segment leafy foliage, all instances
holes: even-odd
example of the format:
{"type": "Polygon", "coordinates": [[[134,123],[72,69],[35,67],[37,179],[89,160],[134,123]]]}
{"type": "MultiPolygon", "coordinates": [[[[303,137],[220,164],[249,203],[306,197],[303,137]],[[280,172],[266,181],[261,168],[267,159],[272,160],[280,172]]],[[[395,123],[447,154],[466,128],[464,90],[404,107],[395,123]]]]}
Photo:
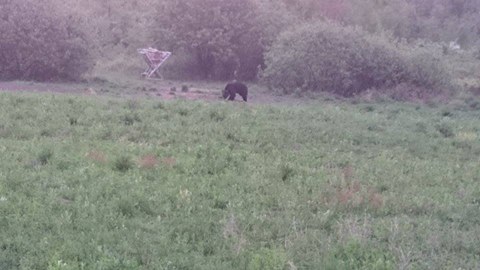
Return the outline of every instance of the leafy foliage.
{"type": "Polygon", "coordinates": [[[2,62],[0,79],[70,80],[79,78],[96,62],[91,75],[102,77],[114,73],[138,74],[144,65],[136,53],[137,48],[150,46],[173,51],[173,55],[163,68],[167,77],[180,79],[191,78],[231,79],[235,78],[253,80],[265,66],[265,54],[269,52],[272,42],[283,32],[301,23],[331,20],[355,27],[359,27],[372,34],[388,32],[396,39],[403,39],[415,45],[420,39],[436,42],[449,53],[449,43],[459,44],[461,48],[477,51],[480,44],[480,3],[474,0],[435,0],[415,1],[393,0],[389,1],[367,0],[283,0],[279,1],[263,0],[192,0],[117,0],[98,1],[94,0],[44,0],[40,1],[26,0],[3,0],[0,12],[0,28],[2,35],[0,42],[0,58],[2,62]]]}
{"type": "Polygon", "coordinates": [[[433,89],[439,92],[450,86],[447,73],[440,60],[427,50],[395,42],[387,37],[376,35],[370,35],[358,28],[344,27],[331,23],[316,23],[312,24],[306,24],[282,34],[266,55],[266,63],[267,67],[263,76],[270,85],[281,88],[286,92],[291,92],[297,89],[315,91],[325,91],[347,96],[351,96],[373,88],[385,88],[394,87],[402,83],[433,89]]]}
{"type": "Polygon", "coordinates": [[[335,20],[344,24],[360,26],[372,33],[386,31],[390,32],[396,37],[410,40],[421,39],[426,39],[436,42],[445,42],[456,41],[463,47],[475,46],[479,42],[480,18],[478,14],[480,7],[480,2],[473,0],[429,0],[415,1],[393,0],[386,1],[370,0],[283,0],[291,12],[305,20],[310,21],[325,19],[335,20]]]}
{"type": "Polygon", "coordinates": [[[2,35],[0,42],[0,79],[17,79],[45,81],[50,80],[78,80],[91,66],[92,62],[90,58],[85,36],[80,29],[76,27],[76,22],[74,18],[61,16],[55,12],[55,8],[47,2],[41,2],[29,0],[3,0],[0,12],[0,31],[2,35]]]}
{"type": "Polygon", "coordinates": [[[246,269],[253,270],[281,270],[285,269],[285,266],[287,262],[287,256],[283,250],[279,249],[270,249],[262,248],[252,255],[251,261],[250,261],[246,269]]]}
{"type": "Polygon", "coordinates": [[[369,269],[374,270],[381,270],[396,269],[395,264],[395,260],[392,255],[387,252],[383,252],[374,248],[364,247],[359,243],[355,241],[350,241],[345,246],[337,247],[331,251],[329,258],[326,261],[324,269],[335,270],[347,270],[351,269],[360,270],[365,270],[369,269]]]}
{"type": "Polygon", "coordinates": [[[300,17],[307,20],[310,20],[322,18],[326,18],[336,20],[342,20],[349,10],[350,5],[349,0],[287,0],[283,0],[289,9],[295,13],[300,17]]]}
{"type": "Polygon", "coordinates": [[[195,66],[195,70],[204,78],[233,78],[235,71],[239,72],[239,77],[254,77],[256,73],[256,66],[261,63],[262,47],[259,43],[260,33],[256,27],[256,21],[253,4],[248,0],[181,0],[179,1],[168,1],[159,7],[159,15],[156,22],[161,30],[156,35],[157,39],[164,43],[168,40],[168,45],[176,50],[181,49],[193,57],[191,64],[195,66]]]}
{"type": "Polygon", "coordinates": [[[392,32],[396,37],[405,38],[410,40],[421,39],[427,39],[436,42],[445,42],[456,41],[463,47],[469,47],[478,45],[480,34],[480,18],[477,13],[480,11],[480,2],[475,0],[433,0],[411,1],[394,0],[390,1],[362,0],[349,0],[347,16],[343,17],[343,21],[350,24],[361,26],[371,32],[377,32],[386,30],[392,32]]]}

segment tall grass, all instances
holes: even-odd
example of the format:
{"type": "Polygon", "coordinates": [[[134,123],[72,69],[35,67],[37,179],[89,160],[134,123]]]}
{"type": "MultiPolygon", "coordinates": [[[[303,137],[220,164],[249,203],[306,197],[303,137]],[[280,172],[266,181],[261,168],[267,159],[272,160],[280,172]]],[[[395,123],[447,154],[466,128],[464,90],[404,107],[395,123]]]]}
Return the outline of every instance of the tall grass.
{"type": "Polygon", "coordinates": [[[0,269],[454,269],[475,269],[479,267],[480,140],[479,111],[444,107],[436,108],[405,104],[351,104],[331,102],[291,107],[177,101],[167,102],[138,100],[135,104],[120,99],[2,93],[0,100],[0,269]]]}

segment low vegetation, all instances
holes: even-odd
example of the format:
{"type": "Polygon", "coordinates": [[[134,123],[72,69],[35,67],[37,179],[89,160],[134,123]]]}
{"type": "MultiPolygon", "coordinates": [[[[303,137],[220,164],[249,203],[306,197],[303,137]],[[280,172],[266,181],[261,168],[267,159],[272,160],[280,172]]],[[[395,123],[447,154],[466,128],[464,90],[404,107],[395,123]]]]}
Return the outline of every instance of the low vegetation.
{"type": "Polygon", "coordinates": [[[89,47],[89,43],[86,33],[79,27],[78,22],[74,17],[66,15],[56,10],[55,5],[45,1],[40,2],[27,0],[19,1],[3,1],[0,13],[0,30],[2,34],[0,41],[0,80],[12,80],[65,81],[80,80],[83,76],[94,64],[89,47]]]}
{"type": "Polygon", "coordinates": [[[316,92],[325,91],[344,96],[350,96],[357,95],[366,91],[379,91],[404,85],[403,92],[414,92],[407,89],[420,89],[419,93],[426,95],[439,95],[452,89],[451,78],[442,58],[442,48],[431,44],[422,43],[421,47],[412,45],[396,43],[391,37],[371,35],[357,28],[345,27],[331,23],[316,23],[302,25],[281,35],[266,55],[266,69],[263,76],[271,87],[282,89],[285,94],[294,91],[312,91],[316,92]]]}
{"type": "Polygon", "coordinates": [[[450,105],[420,106],[414,104],[318,102],[292,107],[235,103],[216,103],[177,101],[168,102],[139,100],[133,101],[102,97],[91,98],[65,95],[0,93],[0,269],[435,269],[478,269],[480,249],[480,185],[480,147],[479,108],[465,102],[450,105]]]}

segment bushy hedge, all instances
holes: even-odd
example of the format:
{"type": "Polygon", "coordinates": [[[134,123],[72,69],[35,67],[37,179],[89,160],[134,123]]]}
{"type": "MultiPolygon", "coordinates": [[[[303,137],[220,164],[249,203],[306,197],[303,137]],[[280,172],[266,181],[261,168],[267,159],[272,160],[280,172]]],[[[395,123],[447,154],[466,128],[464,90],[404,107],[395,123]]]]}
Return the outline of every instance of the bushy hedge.
{"type": "Polygon", "coordinates": [[[261,62],[263,49],[260,43],[261,32],[256,20],[255,5],[249,0],[179,0],[177,1],[166,1],[160,4],[158,15],[156,16],[153,36],[160,44],[164,44],[173,51],[182,51],[185,55],[175,63],[170,62],[179,72],[198,76],[202,78],[227,79],[232,79],[236,71],[239,77],[250,79],[256,77],[257,67],[261,62]]]}
{"type": "Polygon", "coordinates": [[[286,93],[296,91],[325,91],[347,96],[351,96],[370,89],[382,89],[394,87],[400,84],[406,84],[421,88],[442,90],[449,88],[450,79],[446,69],[437,56],[432,53],[432,48],[427,45],[415,46],[397,42],[387,37],[369,34],[359,28],[345,27],[330,23],[322,22],[313,24],[305,24],[282,34],[272,46],[266,55],[266,68],[263,72],[263,76],[267,83],[273,87],[281,88],[286,93]]]}
{"type": "Polygon", "coordinates": [[[3,0],[0,9],[0,80],[8,80],[15,79],[44,81],[59,80],[77,80],[92,66],[92,60],[89,54],[85,36],[76,26],[75,19],[57,14],[52,6],[46,1],[24,0],[3,0]]]}

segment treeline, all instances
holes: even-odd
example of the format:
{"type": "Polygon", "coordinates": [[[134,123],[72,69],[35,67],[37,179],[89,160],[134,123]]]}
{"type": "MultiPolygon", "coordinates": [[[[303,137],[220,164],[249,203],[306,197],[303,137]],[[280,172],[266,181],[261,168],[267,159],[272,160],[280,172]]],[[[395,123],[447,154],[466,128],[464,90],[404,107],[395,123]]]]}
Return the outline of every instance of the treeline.
{"type": "Polygon", "coordinates": [[[442,54],[448,54],[450,43],[472,51],[480,51],[480,1],[474,0],[277,0],[82,0],[0,0],[0,79],[51,80],[77,80],[95,65],[124,71],[135,67],[136,49],[149,46],[175,52],[165,68],[166,74],[173,78],[243,79],[254,80],[261,77],[275,87],[284,88],[286,92],[298,90],[329,91],[350,95],[372,88],[393,87],[403,82],[420,87],[446,87],[446,72],[441,63],[442,54]]]}

